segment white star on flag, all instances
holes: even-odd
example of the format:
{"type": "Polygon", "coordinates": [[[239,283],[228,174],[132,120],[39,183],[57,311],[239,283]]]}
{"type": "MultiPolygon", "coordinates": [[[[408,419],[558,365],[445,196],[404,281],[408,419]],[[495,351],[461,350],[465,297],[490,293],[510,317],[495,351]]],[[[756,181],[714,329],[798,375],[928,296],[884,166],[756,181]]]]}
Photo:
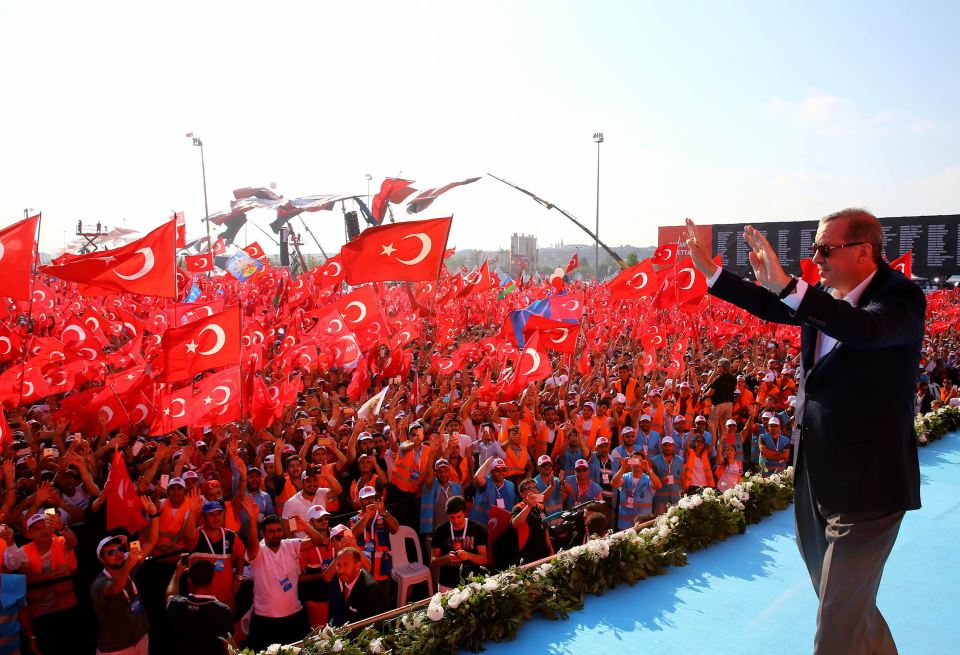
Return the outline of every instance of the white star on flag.
{"type": "Polygon", "coordinates": [[[397,249],[394,247],[392,242],[382,246],[382,250],[381,255],[386,255],[388,256],[393,254],[397,249]]]}
{"type": "Polygon", "coordinates": [[[188,343],[187,342],[186,346],[188,353],[196,353],[199,344],[194,341],[192,341],[188,343]]]}

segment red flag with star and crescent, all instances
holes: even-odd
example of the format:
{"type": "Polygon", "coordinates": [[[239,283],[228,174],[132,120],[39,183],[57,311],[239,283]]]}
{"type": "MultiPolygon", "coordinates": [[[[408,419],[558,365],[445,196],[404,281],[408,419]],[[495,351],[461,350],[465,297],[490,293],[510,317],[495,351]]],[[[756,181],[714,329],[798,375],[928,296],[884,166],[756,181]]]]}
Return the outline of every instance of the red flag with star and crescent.
{"type": "Polygon", "coordinates": [[[38,214],[0,230],[0,266],[4,272],[0,278],[0,296],[7,296],[16,300],[26,301],[30,299],[31,267],[34,261],[34,252],[35,238],[40,215],[38,214]]]}
{"type": "Polygon", "coordinates": [[[190,255],[184,257],[184,266],[187,272],[203,272],[213,270],[212,254],[206,253],[204,254],[190,256],[190,255]]]}
{"type": "Polygon", "coordinates": [[[904,254],[890,262],[890,266],[904,274],[908,279],[912,279],[912,250],[908,250],[904,254]]]}
{"type": "Polygon", "coordinates": [[[611,298],[616,300],[642,297],[654,295],[659,289],[657,273],[653,270],[653,259],[646,259],[625,270],[607,284],[611,294],[611,298]]]}
{"type": "Polygon", "coordinates": [[[126,528],[132,535],[147,524],[142,511],[142,504],[127,470],[122,451],[116,448],[113,457],[109,475],[104,487],[103,492],[106,502],[106,522],[108,531],[121,527],[126,528]]]}
{"type": "Polygon", "coordinates": [[[189,378],[205,370],[222,367],[239,363],[241,342],[240,311],[237,306],[225,311],[191,323],[181,327],[168,329],[163,335],[161,345],[161,355],[159,359],[160,379],[167,382],[173,382],[189,378]]]}
{"type": "Polygon", "coordinates": [[[374,196],[371,206],[371,213],[378,224],[382,223],[389,203],[398,204],[417,191],[410,186],[414,181],[396,178],[385,178],[381,185],[380,191],[374,196]]]}
{"type": "Polygon", "coordinates": [[[93,286],[107,293],[111,291],[126,292],[152,296],[175,298],[177,294],[175,271],[176,220],[170,220],[144,237],[117,248],[76,256],[58,265],[41,266],[39,271],[61,279],[93,286]]]}
{"type": "Polygon", "coordinates": [[[368,228],[355,239],[342,247],[340,255],[347,283],[352,285],[381,281],[411,281],[434,280],[438,277],[453,217],[418,221],[411,221],[368,228]]]}

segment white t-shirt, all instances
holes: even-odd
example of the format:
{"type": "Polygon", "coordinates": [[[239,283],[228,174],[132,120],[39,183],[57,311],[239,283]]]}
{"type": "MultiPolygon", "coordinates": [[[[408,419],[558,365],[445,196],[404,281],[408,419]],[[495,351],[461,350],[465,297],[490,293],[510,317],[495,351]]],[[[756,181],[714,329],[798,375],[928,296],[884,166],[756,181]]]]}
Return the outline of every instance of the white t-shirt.
{"type": "MultiPolygon", "coordinates": [[[[286,520],[299,515],[305,522],[307,519],[307,513],[312,506],[318,505],[326,509],[328,493],[330,490],[326,488],[319,488],[311,501],[305,498],[302,491],[295,494],[284,503],[282,513],[282,518],[286,520]]],[[[307,534],[302,531],[293,531],[290,536],[301,538],[306,538],[307,534]]]]}
{"type": "Polygon", "coordinates": [[[254,586],[253,610],[255,614],[270,618],[282,618],[299,612],[302,608],[298,595],[298,578],[300,571],[299,561],[301,546],[301,539],[283,539],[276,553],[267,547],[264,541],[260,541],[257,557],[253,560],[249,560],[249,550],[247,556],[253,574],[254,586]]]}

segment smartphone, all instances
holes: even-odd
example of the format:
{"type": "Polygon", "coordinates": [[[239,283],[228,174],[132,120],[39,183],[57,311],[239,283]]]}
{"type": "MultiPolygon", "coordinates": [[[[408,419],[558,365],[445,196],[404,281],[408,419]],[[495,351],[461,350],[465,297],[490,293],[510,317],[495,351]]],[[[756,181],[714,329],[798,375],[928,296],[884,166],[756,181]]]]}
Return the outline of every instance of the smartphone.
{"type": "Polygon", "coordinates": [[[160,485],[161,489],[165,489],[167,488],[170,477],[169,475],[165,474],[160,476],[160,485]]]}
{"type": "Polygon", "coordinates": [[[291,533],[296,532],[298,531],[298,527],[295,518],[289,518],[288,521],[288,526],[289,530],[291,533]]]}
{"type": "Polygon", "coordinates": [[[44,510],[44,514],[52,518],[57,516],[57,512],[56,508],[48,508],[44,510]]]}
{"type": "Polygon", "coordinates": [[[131,552],[141,551],[141,544],[139,540],[133,540],[129,542],[129,548],[131,552]]]}
{"type": "Polygon", "coordinates": [[[44,448],[42,451],[42,457],[45,458],[54,458],[54,459],[59,457],[59,451],[55,448],[44,448]]]}
{"type": "Polygon", "coordinates": [[[189,554],[185,553],[180,555],[180,564],[184,566],[185,567],[189,566],[189,554]]]}
{"type": "Polygon", "coordinates": [[[133,456],[136,457],[143,448],[144,446],[143,442],[138,441],[133,444],[131,451],[133,456]]]}
{"type": "Polygon", "coordinates": [[[532,501],[535,503],[543,503],[544,501],[544,495],[542,494],[534,494],[532,497],[532,501]]]}
{"type": "Polygon", "coordinates": [[[627,460],[629,465],[631,466],[635,466],[639,464],[640,460],[639,459],[634,457],[635,458],[630,458],[627,460]]]}

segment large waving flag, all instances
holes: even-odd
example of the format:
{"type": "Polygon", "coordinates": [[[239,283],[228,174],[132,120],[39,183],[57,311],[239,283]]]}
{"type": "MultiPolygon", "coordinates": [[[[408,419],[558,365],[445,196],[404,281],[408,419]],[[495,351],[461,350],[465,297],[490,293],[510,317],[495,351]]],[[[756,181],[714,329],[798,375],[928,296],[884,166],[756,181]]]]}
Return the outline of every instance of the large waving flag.
{"type": "Polygon", "coordinates": [[[4,272],[0,279],[0,296],[7,296],[17,300],[29,301],[31,292],[30,286],[31,274],[31,267],[34,261],[35,238],[40,218],[39,214],[0,230],[0,266],[4,272]]]}
{"type": "Polygon", "coordinates": [[[162,352],[160,359],[160,380],[168,382],[174,382],[189,378],[204,370],[222,367],[240,363],[240,311],[238,306],[228,310],[188,324],[182,327],[168,329],[163,335],[161,344],[162,352]]]}
{"type": "Polygon", "coordinates": [[[143,295],[173,298],[177,297],[175,256],[176,230],[176,220],[170,220],[144,237],[116,249],[99,251],[73,257],[58,265],[41,266],[39,271],[65,280],[90,285],[108,291],[128,292],[143,295]]]}
{"type": "Polygon", "coordinates": [[[461,181],[450,183],[441,187],[427,189],[421,192],[410,201],[406,208],[407,213],[412,214],[420,212],[430,206],[439,196],[456,187],[473,183],[482,178],[479,177],[473,177],[461,181]]]}
{"type": "Polygon", "coordinates": [[[109,474],[103,490],[106,500],[106,521],[108,530],[112,530],[118,527],[126,528],[130,533],[135,533],[145,525],[140,498],[130,477],[123,456],[123,452],[116,448],[112,461],[109,474]]]}
{"type": "Polygon", "coordinates": [[[366,282],[389,281],[411,281],[434,280],[438,277],[453,217],[418,221],[411,221],[368,228],[355,239],[342,247],[340,255],[347,283],[355,286],[366,282]]]}
{"type": "Polygon", "coordinates": [[[378,225],[383,222],[389,203],[396,204],[401,202],[417,190],[411,187],[414,181],[396,178],[387,178],[382,182],[380,190],[373,198],[371,208],[371,215],[378,225]]]}

